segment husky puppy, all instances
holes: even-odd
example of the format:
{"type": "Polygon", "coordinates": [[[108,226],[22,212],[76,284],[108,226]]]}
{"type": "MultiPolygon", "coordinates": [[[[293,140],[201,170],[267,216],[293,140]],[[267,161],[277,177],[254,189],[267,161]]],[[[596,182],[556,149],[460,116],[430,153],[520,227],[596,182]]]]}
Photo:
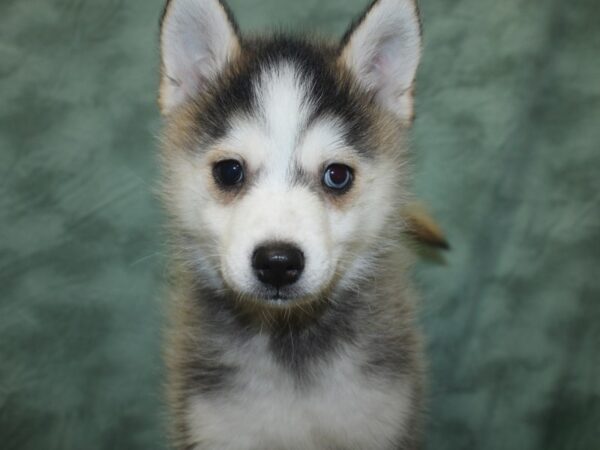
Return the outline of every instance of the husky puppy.
{"type": "Polygon", "coordinates": [[[171,216],[173,246],[172,319],[167,354],[175,446],[180,449],[413,450],[419,447],[422,386],[421,346],[413,315],[414,294],[407,279],[411,259],[398,238],[404,227],[399,212],[408,200],[406,135],[413,119],[413,86],[421,49],[420,25],[415,0],[375,0],[338,44],[291,36],[247,37],[241,34],[227,6],[219,0],[172,0],[166,5],[161,30],[162,74],[159,101],[165,120],[162,159],[164,170],[164,202],[171,216]]]}

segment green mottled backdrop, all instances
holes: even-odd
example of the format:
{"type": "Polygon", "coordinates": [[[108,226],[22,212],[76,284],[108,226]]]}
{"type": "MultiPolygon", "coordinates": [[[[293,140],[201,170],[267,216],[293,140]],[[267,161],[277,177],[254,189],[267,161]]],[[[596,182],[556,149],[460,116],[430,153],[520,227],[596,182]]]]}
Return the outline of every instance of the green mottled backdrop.
{"type": "MultiPolygon", "coordinates": [[[[419,76],[418,111],[414,139],[417,190],[446,230],[453,247],[445,265],[422,264],[417,273],[425,295],[423,314],[430,357],[429,449],[556,450],[600,448],[600,6],[599,0],[422,0],[421,6],[425,31],[425,57],[419,76]]],[[[153,193],[157,178],[156,151],[159,119],[155,103],[157,80],[157,24],[163,0],[0,0],[0,449],[7,450],[165,449],[160,344],[164,266],[160,211],[153,193]]],[[[244,31],[275,24],[339,35],[351,18],[364,6],[365,0],[237,0],[231,2],[244,31]]]]}

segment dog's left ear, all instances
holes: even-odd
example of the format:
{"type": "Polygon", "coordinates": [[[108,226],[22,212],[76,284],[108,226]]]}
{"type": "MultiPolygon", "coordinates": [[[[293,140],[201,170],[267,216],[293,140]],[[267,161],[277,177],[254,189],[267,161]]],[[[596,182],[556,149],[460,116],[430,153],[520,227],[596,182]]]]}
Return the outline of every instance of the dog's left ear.
{"type": "Polygon", "coordinates": [[[360,20],[350,28],[342,40],[341,62],[347,66],[364,88],[373,93],[380,105],[396,114],[402,121],[410,122],[413,116],[413,86],[421,52],[421,28],[416,0],[376,0],[370,6],[360,20]]]}

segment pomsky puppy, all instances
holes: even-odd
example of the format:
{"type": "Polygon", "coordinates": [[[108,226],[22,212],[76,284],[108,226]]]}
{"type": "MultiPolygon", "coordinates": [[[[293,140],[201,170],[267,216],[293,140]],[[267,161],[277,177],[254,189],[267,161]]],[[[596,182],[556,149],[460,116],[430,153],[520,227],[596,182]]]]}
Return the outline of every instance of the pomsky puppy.
{"type": "Polygon", "coordinates": [[[169,212],[173,245],[171,301],[172,319],[167,347],[170,398],[175,446],[180,449],[277,450],[347,449],[368,450],[415,450],[421,442],[422,367],[420,337],[414,322],[415,295],[407,278],[412,259],[399,237],[405,225],[400,212],[409,200],[406,137],[413,118],[413,86],[421,49],[420,24],[415,0],[375,0],[339,42],[332,43],[281,34],[265,37],[242,36],[228,7],[220,0],[170,0],[165,9],[160,33],[162,70],[159,101],[165,124],[162,155],[164,204],[169,212]]]}

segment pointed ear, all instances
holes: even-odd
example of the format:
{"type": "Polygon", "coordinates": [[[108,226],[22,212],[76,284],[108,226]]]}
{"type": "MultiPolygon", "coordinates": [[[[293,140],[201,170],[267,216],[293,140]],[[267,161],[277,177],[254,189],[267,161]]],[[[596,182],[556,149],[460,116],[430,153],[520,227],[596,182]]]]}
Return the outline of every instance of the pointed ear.
{"type": "Polygon", "coordinates": [[[166,5],[161,27],[161,52],[162,68],[159,104],[163,114],[167,115],[178,106],[197,95],[225,66],[236,54],[240,47],[236,25],[227,7],[219,0],[169,0],[166,5]]]}
{"type": "Polygon", "coordinates": [[[392,111],[403,121],[409,122],[413,116],[413,86],[421,51],[421,29],[416,0],[375,0],[360,20],[347,32],[342,41],[341,61],[345,64],[367,90],[372,92],[379,103],[385,108],[392,111]]]}

